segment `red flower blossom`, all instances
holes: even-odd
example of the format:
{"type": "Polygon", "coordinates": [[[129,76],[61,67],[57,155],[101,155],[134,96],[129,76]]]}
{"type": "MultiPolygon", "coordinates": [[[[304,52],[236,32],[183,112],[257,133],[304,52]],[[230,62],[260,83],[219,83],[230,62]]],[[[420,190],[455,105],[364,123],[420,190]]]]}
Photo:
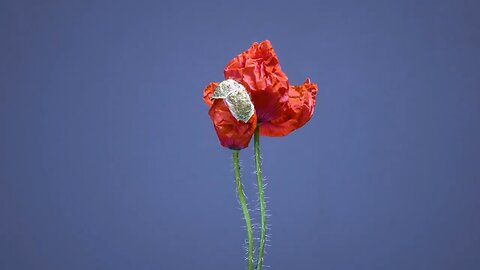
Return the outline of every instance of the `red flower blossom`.
{"type": "Polygon", "coordinates": [[[288,92],[289,86],[288,79],[281,69],[276,55],[272,47],[270,42],[267,40],[260,43],[253,43],[251,47],[231,60],[226,66],[224,72],[225,79],[232,79],[244,85],[249,93],[254,104],[259,122],[264,123],[276,118],[280,116],[282,105],[288,100],[288,92]]]}
{"type": "Polygon", "coordinates": [[[214,125],[215,130],[222,146],[235,150],[239,150],[248,147],[249,143],[257,125],[257,117],[255,113],[250,118],[247,122],[244,122],[235,118],[226,103],[224,99],[212,99],[213,93],[219,84],[218,82],[212,82],[205,87],[203,99],[210,108],[208,113],[214,125]]]}
{"type": "Polygon", "coordinates": [[[208,112],[213,123],[218,137],[222,146],[236,150],[247,148],[256,127],[257,122],[257,118],[255,114],[245,123],[239,120],[234,117],[225,103],[224,100],[216,99],[213,103],[208,112]]]}
{"type": "Polygon", "coordinates": [[[225,79],[232,79],[244,86],[250,97],[255,109],[255,113],[247,123],[236,120],[223,100],[212,100],[212,95],[219,83],[211,83],[205,88],[203,97],[210,109],[209,114],[214,124],[218,136],[223,146],[235,149],[241,149],[247,147],[258,121],[261,136],[284,136],[301,127],[312,118],[317,90],[317,86],[308,79],[300,86],[291,86],[285,73],[281,70],[278,59],[269,41],[267,40],[260,43],[253,43],[251,47],[231,60],[226,66],[224,72],[225,79]]]}
{"type": "Polygon", "coordinates": [[[260,127],[260,134],[264,136],[284,136],[304,125],[311,118],[315,104],[315,97],[318,89],[316,84],[311,84],[309,78],[303,85],[297,86],[293,86],[289,85],[288,78],[281,69],[278,59],[272,47],[270,42],[267,40],[260,43],[253,43],[251,47],[231,60],[225,68],[224,72],[225,78],[232,79],[244,85],[249,93],[254,104],[260,127]]]}

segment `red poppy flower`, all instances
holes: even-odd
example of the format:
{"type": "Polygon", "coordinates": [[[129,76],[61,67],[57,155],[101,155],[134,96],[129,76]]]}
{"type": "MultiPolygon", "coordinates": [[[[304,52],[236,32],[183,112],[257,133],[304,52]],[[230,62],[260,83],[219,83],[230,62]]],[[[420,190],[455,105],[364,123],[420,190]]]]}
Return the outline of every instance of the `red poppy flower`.
{"type": "Polygon", "coordinates": [[[260,43],[253,43],[251,47],[231,60],[226,66],[224,72],[225,79],[232,79],[244,85],[249,93],[254,104],[259,122],[264,123],[276,118],[280,116],[281,108],[288,98],[288,92],[289,86],[288,79],[281,69],[276,55],[272,47],[270,42],[267,40],[260,43]]]}
{"type": "Polygon", "coordinates": [[[232,79],[244,85],[251,96],[260,126],[260,134],[264,136],[284,136],[304,125],[311,118],[315,104],[315,97],[318,89],[316,84],[311,84],[309,78],[303,85],[297,86],[290,86],[286,75],[281,69],[278,59],[272,47],[270,42],[267,40],[260,43],[253,43],[251,47],[231,60],[225,68],[224,72],[225,78],[232,79]]]}
{"type": "Polygon", "coordinates": [[[261,136],[284,136],[301,127],[310,120],[314,110],[316,94],[318,90],[317,86],[308,79],[300,86],[291,86],[286,75],[281,69],[279,62],[270,42],[267,40],[260,43],[253,43],[251,47],[231,60],[226,66],[224,72],[225,78],[234,80],[244,86],[255,108],[255,113],[246,123],[238,120],[233,116],[225,101],[219,99],[212,101],[212,96],[219,83],[209,83],[205,89],[203,97],[210,109],[209,114],[214,124],[218,136],[223,146],[235,149],[241,149],[247,147],[258,121],[261,136]]]}
{"type": "Polygon", "coordinates": [[[256,127],[257,119],[255,113],[246,123],[236,119],[232,114],[224,101],[220,99],[216,99],[210,108],[209,113],[210,117],[213,122],[216,132],[222,146],[236,150],[247,148],[256,127]]]}
{"type": "Polygon", "coordinates": [[[214,125],[215,130],[222,146],[235,150],[239,150],[248,147],[249,143],[257,125],[257,117],[255,113],[249,117],[247,121],[238,120],[234,115],[228,105],[228,101],[225,99],[212,99],[215,90],[220,83],[214,82],[207,85],[204,91],[204,100],[210,108],[208,113],[214,125]]]}

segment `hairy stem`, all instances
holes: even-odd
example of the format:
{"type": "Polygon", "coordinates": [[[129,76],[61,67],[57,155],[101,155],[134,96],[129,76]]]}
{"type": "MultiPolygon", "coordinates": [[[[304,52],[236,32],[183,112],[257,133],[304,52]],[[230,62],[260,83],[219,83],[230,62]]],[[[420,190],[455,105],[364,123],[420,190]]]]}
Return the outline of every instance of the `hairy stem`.
{"type": "Polygon", "coordinates": [[[258,193],[260,205],[261,223],[261,232],[258,253],[257,261],[256,270],[261,270],[263,263],[263,257],[265,245],[266,237],[266,223],[267,225],[266,216],[266,207],[265,203],[264,194],[263,180],[261,168],[259,138],[260,137],[259,130],[259,126],[257,126],[254,136],[254,152],[255,156],[256,172],[258,189],[258,193]]]}
{"type": "Polygon", "coordinates": [[[248,242],[248,270],[253,270],[253,239],[252,226],[250,217],[247,205],[243,191],[240,174],[239,157],[239,150],[232,150],[234,169],[236,188],[237,192],[237,196],[243,212],[246,225],[247,234],[248,242]]]}

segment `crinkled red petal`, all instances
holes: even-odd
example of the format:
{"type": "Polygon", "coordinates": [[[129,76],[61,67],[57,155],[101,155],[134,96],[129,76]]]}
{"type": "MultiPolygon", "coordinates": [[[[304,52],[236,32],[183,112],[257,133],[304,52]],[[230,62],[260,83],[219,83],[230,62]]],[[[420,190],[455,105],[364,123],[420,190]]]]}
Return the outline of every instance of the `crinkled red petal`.
{"type": "Polygon", "coordinates": [[[206,104],[210,107],[212,106],[213,102],[211,99],[212,96],[215,89],[218,85],[220,83],[216,82],[210,82],[205,88],[203,94],[203,98],[206,104]]]}
{"type": "Polygon", "coordinates": [[[255,113],[247,123],[238,120],[234,118],[224,101],[220,99],[216,99],[210,108],[209,113],[211,119],[220,142],[222,146],[232,149],[239,150],[247,147],[256,128],[257,118],[255,113]]]}
{"type": "Polygon", "coordinates": [[[224,74],[226,79],[233,79],[244,85],[251,95],[252,101],[254,103],[259,122],[267,122],[278,117],[282,107],[288,98],[288,92],[289,86],[288,79],[284,72],[282,71],[277,57],[270,42],[267,40],[260,43],[253,43],[251,47],[231,60],[225,67],[224,74]]]}
{"type": "Polygon", "coordinates": [[[283,107],[281,112],[278,117],[267,122],[262,122],[260,126],[260,134],[263,136],[271,136],[273,137],[284,136],[301,127],[310,120],[313,114],[316,100],[316,95],[318,88],[316,84],[311,82],[308,78],[302,85],[296,86],[291,86],[288,93],[289,96],[288,101],[283,107]]]}

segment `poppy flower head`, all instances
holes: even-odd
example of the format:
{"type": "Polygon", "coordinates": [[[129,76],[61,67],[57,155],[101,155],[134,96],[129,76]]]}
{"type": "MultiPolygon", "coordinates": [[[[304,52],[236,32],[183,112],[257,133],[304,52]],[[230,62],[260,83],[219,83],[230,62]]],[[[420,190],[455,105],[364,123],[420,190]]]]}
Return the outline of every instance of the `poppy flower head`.
{"type": "Polygon", "coordinates": [[[231,60],[226,66],[224,70],[224,75],[226,79],[232,79],[244,85],[250,94],[255,107],[259,122],[265,122],[277,117],[280,112],[281,104],[286,102],[288,98],[288,92],[289,86],[288,79],[284,72],[281,70],[277,56],[270,42],[267,40],[260,43],[253,43],[251,47],[231,60]]]}
{"type": "Polygon", "coordinates": [[[226,80],[220,83],[211,83],[207,85],[204,91],[204,101],[210,106],[209,115],[213,123],[216,132],[222,146],[232,149],[239,150],[247,147],[255,130],[257,123],[257,118],[249,95],[244,86],[232,80],[226,80]]]}
{"type": "Polygon", "coordinates": [[[236,119],[232,114],[225,101],[221,99],[215,99],[209,111],[209,115],[212,121],[221,145],[230,149],[239,150],[247,147],[255,130],[257,122],[257,118],[255,114],[245,123],[245,122],[236,119]]]}
{"type": "Polygon", "coordinates": [[[287,77],[280,67],[278,59],[269,41],[267,40],[260,43],[253,43],[251,47],[231,60],[226,66],[224,70],[225,81],[220,83],[214,82],[207,85],[204,91],[203,99],[210,108],[209,113],[220,141],[223,146],[233,149],[241,149],[247,147],[257,125],[259,125],[260,135],[273,137],[284,136],[301,127],[311,119],[314,109],[318,87],[307,78],[303,85],[294,86],[290,85],[287,77]]]}

